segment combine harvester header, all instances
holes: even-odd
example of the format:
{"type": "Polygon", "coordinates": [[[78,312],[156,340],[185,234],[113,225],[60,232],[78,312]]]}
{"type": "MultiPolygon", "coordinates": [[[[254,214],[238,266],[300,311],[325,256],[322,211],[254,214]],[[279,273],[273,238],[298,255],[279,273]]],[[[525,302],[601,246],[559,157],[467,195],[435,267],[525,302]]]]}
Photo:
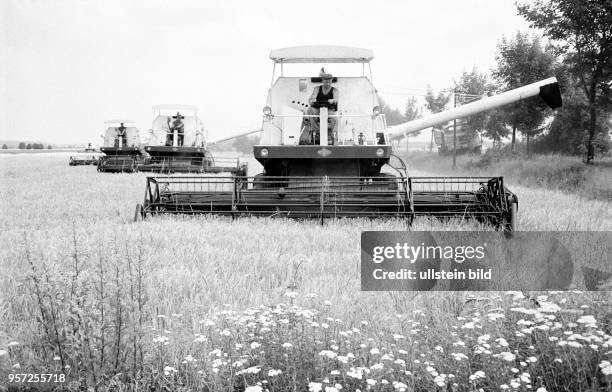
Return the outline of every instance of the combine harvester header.
{"type": "Polygon", "coordinates": [[[253,177],[235,175],[228,177],[148,177],[144,203],[137,206],[137,218],[163,213],[211,214],[307,217],[321,219],[339,217],[401,217],[411,222],[417,216],[473,218],[489,222],[499,229],[516,230],[517,197],[505,187],[502,177],[409,177],[404,162],[392,152],[391,137],[431,127],[534,96],[539,95],[553,108],[560,106],[561,100],[556,79],[551,78],[424,118],[389,127],[381,111],[380,100],[372,83],[370,63],[374,56],[369,49],[333,46],[306,46],[273,50],[270,56],[274,64],[272,82],[263,112],[262,132],[259,144],[254,147],[254,157],[263,165],[263,172],[253,177]],[[346,76],[329,75],[322,68],[319,76],[284,76],[284,65],[296,63],[361,63],[361,74],[346,76]]]}

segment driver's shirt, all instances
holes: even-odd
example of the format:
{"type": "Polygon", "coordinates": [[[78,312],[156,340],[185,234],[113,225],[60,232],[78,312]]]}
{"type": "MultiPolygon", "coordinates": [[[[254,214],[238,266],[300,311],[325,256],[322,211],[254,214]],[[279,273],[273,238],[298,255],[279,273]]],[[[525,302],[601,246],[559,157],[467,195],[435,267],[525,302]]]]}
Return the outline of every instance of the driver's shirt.
{"type": "MultiPolygon", "coordinates": [[[[328,93],[326,94],[323,93],[323,86],[318,86],[319,90],[315,100],[318,102],[326,102],[330,99],[334,98],[333,94],[334,90],[334,87],[331,87],[328,93]]],[[[334,103],[330,105],[328,109],[332,111],[337,111],[337,103],[334,103]]]]}
{"type": "Polygon", "coordinates": [[[184,125],[182,121],[177,119],[173,123],[173,130],[176,130],[179,134],[184,132],[184,125]]]}

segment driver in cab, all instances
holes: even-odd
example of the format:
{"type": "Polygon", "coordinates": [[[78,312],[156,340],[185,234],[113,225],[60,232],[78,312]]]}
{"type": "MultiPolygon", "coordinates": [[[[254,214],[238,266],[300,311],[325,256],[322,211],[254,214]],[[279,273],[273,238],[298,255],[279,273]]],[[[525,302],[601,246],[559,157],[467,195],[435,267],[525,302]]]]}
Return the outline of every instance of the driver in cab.
{"type": "MultiPolygon", "coordinates": [[[[335,115],[337,111],[339,97],[339,93],[338,89],[331,86],[333,76],[328,73],[321,73],[322,85],[315,87],[309,101],[310,105],[306,113],[308,115],[313,115],[317,117],[309,117],[311,133],[319,133],[320,126],[319,121],[320,107],[324,106],[328,108],[328,115],[331,116],[335,115]]],[[[336,117],[328,117],[328,144],[333,145],[337,139],[337,133],[336,126],[337,122],[336,117]]]]}

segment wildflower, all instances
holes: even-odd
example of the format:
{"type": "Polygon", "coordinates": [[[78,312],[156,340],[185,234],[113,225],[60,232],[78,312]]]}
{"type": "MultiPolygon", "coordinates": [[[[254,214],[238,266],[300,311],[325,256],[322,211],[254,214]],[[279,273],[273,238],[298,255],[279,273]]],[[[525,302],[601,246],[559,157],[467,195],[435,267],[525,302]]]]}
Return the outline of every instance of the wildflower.
{"type": "Polygon", "coordinates": [[[268,377],[274,377],[279,375],[283,372],[280,370],[270,369],[268,372],[268,377]]]}
{"type": "Polygon", "coordinates": [[[445,379],[446,378],[441,375],[434,377],[434,382],[437,386],[442,387],[444,387],[446,384],[445,379]]]}
{"type": "Polygon", "coordinates": [[[475,373],[469,376],[469,380],[471,381],[475,381],[481,378],[484,379],[485,377],[485,372],[483,371],[476,371],[475,373]]]}
{"type": "Polygon", "coordinates": [[[207,339],[205,336],[199,335],[194,339],[193,343],[205,343],[207,339]]]}
{"type": "Polygon", "coordinates": [[[401,349],[397,351],[399,352],[397,353],[404,355],[408,354],[409,353],[405,350],[401,349]]]}
{"type": "Polygon", "coordinates": [[[288,349],[294,346],[290,343],[286,342],[287,343],[283,343],[282,346],[284,348],[288,349]]]}
{"type": "Polygon", "coordinates": [[[444,351],[442,347],[441,346],[437,346],[433,349],[440,352],[443,352],[444,351]]]}
{"type": "Polygon", "coordinates": [[[504,347],[508,347],[508,342],[503,338],[499,338],[495,340],[497,342],[499,346],[504,347]]]}
{"type": "Polygon", "coordinates": [[[346,356],[339,356],[335,359],[340,362],[345,364],[348,363],[349,358],[346,356]]]}
{"type": "Polygon", "coordinates": [[[488,317],[490,321],[495,321],[498,319],[505,318],[505,315],[501,313],[491,313],[487,314],[487,318],[488,317]]]}
{"type": "Polygon", "coordinates": [[[404,336],[400,334],[394,334],[393,337],[395,340],[405,339],[405,336],[404,336]]]}
{"type": "Polygon", "coordinates": [[[62,359],[60,357],[56,355],[56,356],[53,357],[53,360],[55,361],[59,361],[62,359]]]}
{"type": "Polygon", "coordinates": [[[298,293],[297,292],[293,292],[289,291],[290,292],[285,292],[284,295],[285,296],[289,298],[293,299],[297,297],[298,297],[298,293]]]}
{"type": "Polygon", "coordinates": [[[512,388],[517,389],[520,387],[520,382],[515,379],[511,381],[510,384],[512,388]]]}
{"type": "Polygon", "coordinates": [[[262,347],[260,346],[262,345],[257,342],[252,342],[250,345],[251,349],[254,350],[260,347],[262,347]]]}
{"type": "Polygon", "coordinates": [[[468,359],[468,358],[465,354],[461,353],[451,353],[451,357],[452,356],[454,360],[459,361],[461,361],[463,359],[468,359]]]}
{"type": "Polygon", "coordinates": [[[177,369],[173,368],[175,367],[166,366],[163,370],[164,370],[164,374],[167,376],[169,376],[175,373],[177,373],[177,369]]]}
{"type": "Polygon", "coordinates": [[[12,341],[8,343],[7,346],[10,347],[18,346],[20,344],[16,341],[12,341]]]}
{"type": "Polygon", "coordinates": [[[245,392],[262,392],[263,390],[263,388],[261,386],[257,385],[253,386],[247,386],[245,390],[245,392]]]}
{"type": "Polygon", "coordinates": [[[499,355],[501,359],[505,360],[506,361],[514,361],[516,358],[517,357],[513,354],[509,352],[501,352],[499,355]]]}
{"type": "Polygon", "coordinates": [[[326,306],[332,306],[332,305],[331,301],[327,300],[326,300],[322,303],[326,306]]]}
{"type": "Polygon", "coordinates": [[[603,360],[599,365],[603,374],[606,375],[612,375],[612,365],[609,361],[603,360]]]}
{"type": "Polygon", "coordinates": [[[232,366],[235,367],[242,367],[246,362],[247,364],[247,360],[243,359],[236,361],[232,363],[232,366]]]}
{"type": "Polygon", "coordinates": [[[529,357],[526,361],[532,363],[533,363],[537,362],[537,358],[533,356],[529,357]]]}
{"type": "Polygon", "coordinates": [[[346,372],[346,375],[353,378],[358,379],[362,379],[363,375],[363,372],[361,368],[351,368],[350,370],[346,372]]]}
{"type": "Polygon", "coordinates": [[[311,392],[321,392],[321,390],[323,386],[324,385],[319,382],[312,382],[308,384],[308,391],[311,392]]]}
{"type": "Polygon", "coordinates": [[[372,386],[376,385],[377,381],[373,379],[367,379],[366,381],[367,385],[372,386]]]}
{"type": "Polygon", "coordinates": [[[456,341],[458,342],[453,342],[453,346],[465,346],[465,343],[462,341],[456,341]]]}
{"type": "Polygon", "coordinates": [[[325,387],[325,392],[338,392],[338,389],[336,387],[328,386],[329,387],[325,387]]]}
{"type": "Polygon", "coordinates": [[[585,316],[581,316],[576,322],[580,324],[584,324],[587,327],[596,327],[596,319],[591,315],[587,315],[585,316]]]}
{"type": "Polygon", "coordinates": [[[194,358],[192,357],[194,356],[188,355],[185,357],[185,361],[189,362],[193,362],[198,361],[194,358]]]}
{"type": "Polygon", "coordinates": [[[384,366],[383,363],[379,363],[375,364],[371,366],[370,367],[371,370],[382,370],[384,366]]]}
{"type": "Polygon", "coordinates": [[[337,354],[334,352],[330,350],[324,350],[319,353],[320,356],[324,356],[330,359],[333,359],[337,357],[337,354]]]}
{"type": "Polygon", "coordinates": [[[321,327],[324,329],[328,329],[329,328],[329,324],[325,323],[321,323],[321,327]]]}
{"type": "Polygon", "coordinates": [[[401,382],[394,381],[393,384],[394,388],[399,391],[401,392],[406,391],[406,390],[408,386],[405,384],[401,382]]]}
{"type": "Polygon", "coordinates": [[[538,392],[547,392],[547,389],[544,387],[540,387],[535,391],[538,392]]]}
{"type": "Polygon", "coordinates": [[[560,358],[556,358],[555,357],[554,362],[563,363],[563,362],[560,358]]]}
{"type": "Polygon", "coordinates": [[[376,355],[380,354],[380,352],[377,348],[373,348],[370,350],[370,354],[372,355],[376,355]]]}
{"type": "Polygon", "coordinates": [[[488,341],[491,337],[489,334],[484,334],[486,335],[479,336],[477,340],[478,340],[478,343],[482,344],[488,341]]]}
{"type": "Polygon", "coordinates": [[[500,389],[505,390],[509,389],[509,386],[506,384],[501,384],[500,387],[500,389]]]}
{"type": "Polygon", "coordinates": [[[552,302],[540,302],[540,306],[539,310],[542,312],[547,313],[555,313],[560,311],[561,309],[558,305],[552,302]]]}
{"type": "Polygon", "coordinates": [[[260,372],[261,370],[261,368],[257,366],[253,366],[243,370],[236,373],[237,375],[244,374],[256,374],[260,372]]]}
{"type": "Polygon", "coordinates": [[[157,343],[161,345],[168,345],[169,343],[169,338],[165,336],[159,335],[156,337],[152,339],[153,343],[157,343]]]}

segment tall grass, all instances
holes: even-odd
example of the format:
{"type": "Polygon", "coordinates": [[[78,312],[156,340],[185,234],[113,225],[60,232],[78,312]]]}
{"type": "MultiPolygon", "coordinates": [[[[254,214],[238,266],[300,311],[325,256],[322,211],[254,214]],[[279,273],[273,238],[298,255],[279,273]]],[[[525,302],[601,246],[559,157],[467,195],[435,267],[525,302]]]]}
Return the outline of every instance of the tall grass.
{"type": "MultiPolygon", "coordinates": [[[[341,387],[345,390],[500,390],[504,388],[563,390],[606,390],[609,386],[612,321],[609,293],[551,293],[534,301],[515,293],[369,293],[360,291],[359,240],[362,230],[406,230],[405,221],[333,220],[320,227],[318,222],[248,218],[233,221],[222,217],[162,217],[131,224],[135,204],[143,200],[144,174],[99,174],[91,167],[68,167],[64,158],[25,156],[0,162],[2,213],[0,247],[0,378],[11,372],[63,371],[70,375],[72,389],[88,386],[102,391],[120,388],[228,390],[331,390],[341,387]]],[[[610,203],[585,199],[560,192],[511,187],[520,197],[519,225],[522,230],[611,230],[610,203]]],[[[424,219],[415,222],[415,230],[453,230],[486,229],[474,223],[457,221],[445,223],[424,219]]]]}

